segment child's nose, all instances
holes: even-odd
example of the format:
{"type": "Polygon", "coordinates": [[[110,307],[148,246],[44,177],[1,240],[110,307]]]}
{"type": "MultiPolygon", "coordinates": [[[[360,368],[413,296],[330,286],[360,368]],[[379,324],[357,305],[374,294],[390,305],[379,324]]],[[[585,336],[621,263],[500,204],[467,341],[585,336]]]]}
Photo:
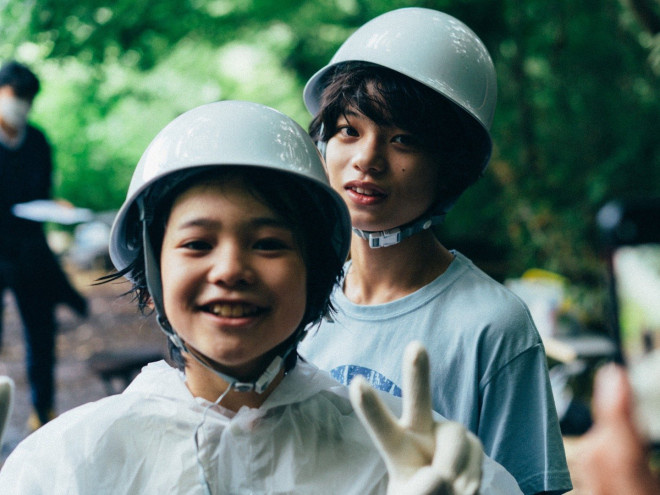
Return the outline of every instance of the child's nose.
{"type": "Polygon", "coordinates": [[[352,166],[357,169],[366,174],[376,174],[382,172],[385,168],[387,164],[383,146],[378,136],[374,136],[363,137],[357,145],[356,153],[352,156],[352,166]]]}
{"type": "Polygon", "coordinates": [[[246,285],[254,282],[254,273],[250,266],[248,257],[239,246],[227,246],[219,249],[212,261],[212,265],[209,270],[208,274],[209,282],[215,284],[220,284],[229,287],[234,287],[240,285],[246,285]]]}

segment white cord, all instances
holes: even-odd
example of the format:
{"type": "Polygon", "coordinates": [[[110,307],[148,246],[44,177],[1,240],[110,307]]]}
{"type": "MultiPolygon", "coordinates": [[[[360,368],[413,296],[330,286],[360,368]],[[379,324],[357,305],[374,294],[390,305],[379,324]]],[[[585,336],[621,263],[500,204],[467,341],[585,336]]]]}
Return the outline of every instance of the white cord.
{"type": "Polygon", "coordinates": [[[211,491],[204,469],[200,455],[199,442],[199,433],[205,421],[207,413],[210,408],[218,405],[224,397],[228,394],[234,383],[230,383],[226,390],[220,395],[216,401],[208,405],[204,410],[201,421],[197,426],[195,430],[194,437],[196,456],[196,458],[199,470],[199,479],[200,483],[204,489],[206,495],[212,495],[211,491]]]}

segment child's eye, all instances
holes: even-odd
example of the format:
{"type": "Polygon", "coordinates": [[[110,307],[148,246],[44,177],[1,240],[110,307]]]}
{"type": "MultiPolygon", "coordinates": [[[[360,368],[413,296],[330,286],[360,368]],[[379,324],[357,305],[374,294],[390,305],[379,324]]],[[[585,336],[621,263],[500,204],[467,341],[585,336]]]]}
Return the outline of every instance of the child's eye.
{"type": "Polygon", "coordinates": [[[343,125],[337,127],[337,133],[345,136],[352,137],[357,137],[360,135],[359,134],[355,128],[349,125],[343,125]]]}
{"type": "Polygon", "coordinates": [[[415,136],[411,134],[398,134],[391,139],[395,143],[400,144],[406,147],[415,148],[420,148],[422,145],[420,140],[415,136]]]}
{"type": "Polygon", "coordinates": [[[253,247],[258,250],[271,251],[282,250],[286,250],[291,249],[290,243],[282,239],[274,238],[264,238],[256,241],[253,247]]]}
{"type": "Polygon", "coordinates": [[[201,251],[210,250],[212,246],[208,242],[200,240],[193,240],[195,241],[190,241],[183,244],[182,245],[184,248],[196,251],[201,251]]]}

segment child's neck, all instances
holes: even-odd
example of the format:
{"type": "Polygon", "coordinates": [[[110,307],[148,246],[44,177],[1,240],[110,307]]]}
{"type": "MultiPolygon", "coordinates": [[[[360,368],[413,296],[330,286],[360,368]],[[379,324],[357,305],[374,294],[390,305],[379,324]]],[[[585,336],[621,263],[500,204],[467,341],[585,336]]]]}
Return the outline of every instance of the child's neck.
{"type": "Polygon", "coordinates": [[[367,305],[380,304],[395,300],[414,292],[432,281],[446,271],[454,256],[440,243],[429,230],[413,236],[396,245],[374,249],[370,248],[367,241],[354,235],[351,250],[352,263],[344,284],[344,292],[348,299],[355,303],[367,305]]]}

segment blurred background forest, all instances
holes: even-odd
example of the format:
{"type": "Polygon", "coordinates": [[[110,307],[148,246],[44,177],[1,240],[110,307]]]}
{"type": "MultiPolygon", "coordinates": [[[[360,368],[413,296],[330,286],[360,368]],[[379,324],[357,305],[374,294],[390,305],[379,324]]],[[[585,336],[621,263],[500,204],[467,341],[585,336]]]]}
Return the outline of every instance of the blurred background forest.
{"type": "Polygon", "coordinates": [[[41,79],[43,88],[35,103],[32,120],[46,131],[56,151],[56,196],[100,212],[120,207],[134,166],[153,136],[176,115],[199,104],[222,99],[246,99],[270,105],[292,116],[306,129],[310,119],[300,96],[306,79],[325,64],[345,38],[362,23],[390,9],[411,6],[431,7],[452,14],[467,23],[485,41],[498,71],[498,106],[492,131],[496,149],[484,179],[465,194],[440,230],[443,242],[486,264],[496,278],[514,277],[531,267],[548,269],[569,279],[577,308],[594,320],[601,316],[605,273],[594,220],[597,210],[612,197],[660,196],[660,0],[426,0],[157,0],[0,0],[0,62],[13,57],[31,66],[41,79]]]}

